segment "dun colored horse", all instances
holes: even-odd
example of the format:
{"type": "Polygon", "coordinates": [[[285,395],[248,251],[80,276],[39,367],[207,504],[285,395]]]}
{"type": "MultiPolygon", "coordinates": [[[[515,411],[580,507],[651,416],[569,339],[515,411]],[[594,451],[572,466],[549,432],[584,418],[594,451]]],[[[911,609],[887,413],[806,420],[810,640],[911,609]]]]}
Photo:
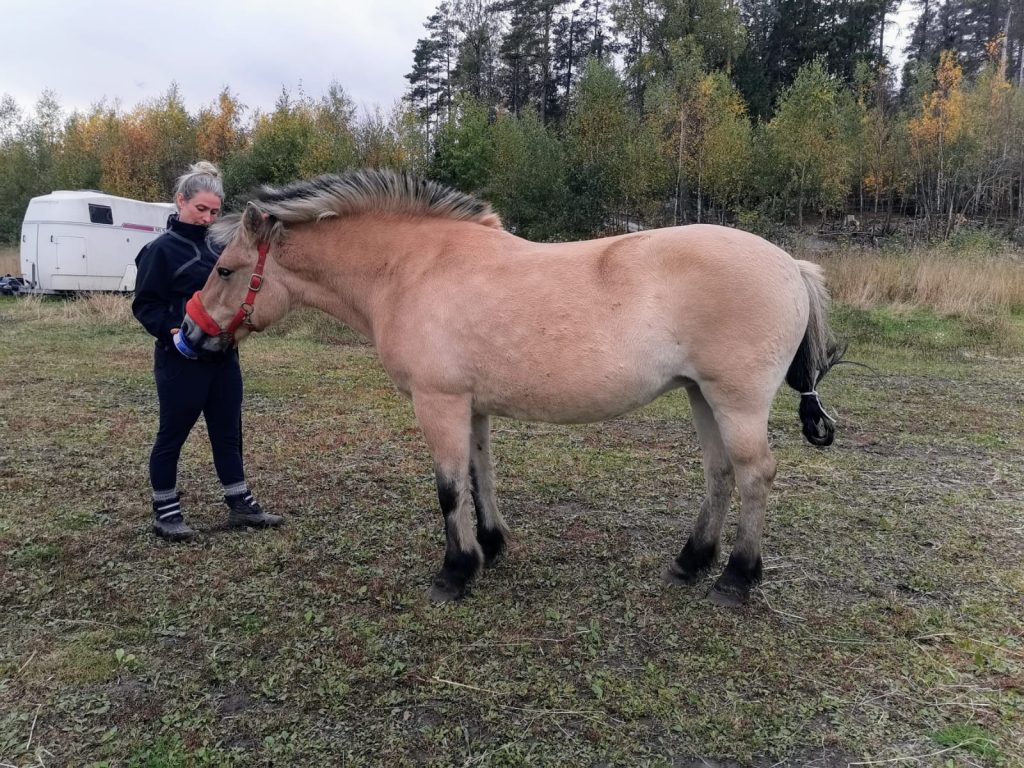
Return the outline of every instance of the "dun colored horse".
{"type": "Polygon", "coordinates": [[[702,451],[707,492],[688,542],[665,571],[668,582],[692,584],[716,562],[724,519],[736,486],[742,503],[736,538],[728,563],[709,595],[715,603],[741,604],[763,574],[760,546],[767,497],[776,472],[767,432],[770,405],[783,380],[802,394],[799,410],[804,435],[815,445],[830,445],[835,429],[814,388],[841,355],[827,324],[828,299],[819,266],[796,259],[758,236],[725,227],[696,225],[647,231],[590,241],[540,245],[508,233],[487,203],[429,181],[387,171],[365,171],[264,189],[244,210],[215,224],[210,235],[224,250],[205,287],[191,299],[183,330],[194,349],[217,353],[281,319],[293,308],[312,305],[336,317],[375,343],[381,363],[399,390],[409,397],[434,461],[438,495],[446,532],[446,555],[430,592],[436,602],[460,598],[482,565],[492,563],[503,551],[509,531],[497,508],[489,437],[490,415],[565,424],[609,419],[642,406],[670,389],[684,388],[689,398],[702,451]]]}

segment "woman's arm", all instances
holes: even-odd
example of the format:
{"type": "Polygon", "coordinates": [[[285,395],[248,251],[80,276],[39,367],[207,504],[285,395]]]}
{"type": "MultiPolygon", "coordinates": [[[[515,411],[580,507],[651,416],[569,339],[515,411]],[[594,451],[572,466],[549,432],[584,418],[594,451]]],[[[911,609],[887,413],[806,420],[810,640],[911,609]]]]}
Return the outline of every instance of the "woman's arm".
{"type": "Polygon", "coordinates": [[[149,333],[169,346],[173,346],[173,332],[180,324],[182,318],[177,316],[177,308],[170,292],[171,284],[166,255],[158,241],[154,241],[141,250],[136,260],[137,268],[135,295],[132,305],[133,314],[149,333]]]}

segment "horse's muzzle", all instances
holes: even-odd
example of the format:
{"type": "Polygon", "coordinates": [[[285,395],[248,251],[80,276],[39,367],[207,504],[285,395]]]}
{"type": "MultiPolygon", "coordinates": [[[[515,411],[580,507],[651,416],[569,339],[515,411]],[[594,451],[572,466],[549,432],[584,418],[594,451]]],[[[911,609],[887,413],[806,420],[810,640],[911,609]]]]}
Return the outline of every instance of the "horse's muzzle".
{"type": "Polygon", "coordinates": [[[207,311],[202,302],[199,291],[196,291],[186,304],[186,319],[192,321],[195,325],[199,329],[208,336],[215,337],[222,335],[223,330],[207,311]]]}
{"type": "Polygon", "coordinates": [[[190,347],[200,353],[223,353],[235,345],[234,335],[224,329],[212,318],[204,307],[197,291],[186,305],[186,315],[182,323],[181,332],[190,347]]]}

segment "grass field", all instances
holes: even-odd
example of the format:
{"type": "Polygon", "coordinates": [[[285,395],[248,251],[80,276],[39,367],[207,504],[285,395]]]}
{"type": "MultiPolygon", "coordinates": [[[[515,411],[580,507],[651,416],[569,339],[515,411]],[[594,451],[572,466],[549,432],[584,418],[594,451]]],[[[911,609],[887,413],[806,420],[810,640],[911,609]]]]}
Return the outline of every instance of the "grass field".
{"type": "Polygon", "coordinates": [[[662,586],[658,574],[682,546],[700,501],[701,461],[685,398],[676,391],[627,418],[580,428],[498,421],[494,438],[500,501],[517,538],[508,556],[459,604],[431,606],[425,594],[444,547],[431,465],[408,404],[394,393],[369,347],[321,316],[301,314],[242,349],[246,383],[246,453],[250,479],[265,506],[288,515],[288,527],[274,533],[227,531],[202,427],[185,448],[180,482],[189,519],[203,532],[197,544],[170,546],[150,536],[146,462],[156,420],[149,339],[131,322],[122,299],[74,303],[2,298],[0,312],[0,762],[5,765],[218,766],[1024,766],[1024,318],[1007,312],[992,318],[952,319],[924,310],[836,309],[836,323],[852,340],[849,356],[878,370],[839,367],[820,388],[840,417],[837,443],[824,451],[801,442],[793,392],[780,392],[769,429],[780,465],[764,538],[766,579],[746,609],[722,610],[703,599],[712,578],[692,590],[662,586]]]}

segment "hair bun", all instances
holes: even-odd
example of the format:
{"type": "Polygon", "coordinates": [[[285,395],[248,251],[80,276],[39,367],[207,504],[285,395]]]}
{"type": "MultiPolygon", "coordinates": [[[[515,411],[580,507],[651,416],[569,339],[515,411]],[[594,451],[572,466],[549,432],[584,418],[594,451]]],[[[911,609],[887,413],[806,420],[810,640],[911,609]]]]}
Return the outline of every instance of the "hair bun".
{"type": "Polygon", "coordinates": [[[185,200],[191,200],[193,196],[199,192],[210,192],[222,200],[224,196],[223,184],[221,178],[221,173],[217,166],[208,161],[198,161],[190,166],[188,171],[177,179],[174,192],[176,200],[178,194],[182,194],[185,200]]]}
{"type": "Polygon", "coordinates": [[[206,174],[220,179],[221,174],[220,170],[211,162],[203,160],[204,161],[199,161],[190,166],[189,171],[189,175],[196,174],[206,174]]]}

